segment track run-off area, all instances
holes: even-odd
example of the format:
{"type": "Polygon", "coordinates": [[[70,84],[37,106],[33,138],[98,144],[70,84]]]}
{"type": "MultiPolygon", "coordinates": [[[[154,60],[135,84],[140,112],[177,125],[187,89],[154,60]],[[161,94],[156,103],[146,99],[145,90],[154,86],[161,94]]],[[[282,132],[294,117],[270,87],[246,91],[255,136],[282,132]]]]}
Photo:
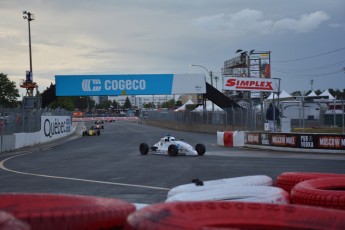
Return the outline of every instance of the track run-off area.
{"type": "MultiPolygon", "coordinates": [[[[100,136],[74,136],[46,144],[0,154],[0,193],[46,193],[87,195],[118,198],[130,202],[152,204],[166,201],[168,191],[173,187],[183,184],[190,183],[192,179],[209,180],[252,175],[266,175],[275,180],[282,172],[312,172],[345,174],[345,155],[325,153],[294,153],[218,146],[216,134],[187,132],[162,128],[126,121],[117,121],[109,123],[105,123],[100,136]],[[206,152],[204,156],[182,156],[172,157],[164,155],[155,155],[151,153],[145,156],[141,155],[139,151],[139,144],[144,142],[152,145],[168,133],[178,139],[182,139],[193,146],[200,142],[206,146],[206,152]]],[[[93,123],[85,123],[88,129],[93,123]]]]}

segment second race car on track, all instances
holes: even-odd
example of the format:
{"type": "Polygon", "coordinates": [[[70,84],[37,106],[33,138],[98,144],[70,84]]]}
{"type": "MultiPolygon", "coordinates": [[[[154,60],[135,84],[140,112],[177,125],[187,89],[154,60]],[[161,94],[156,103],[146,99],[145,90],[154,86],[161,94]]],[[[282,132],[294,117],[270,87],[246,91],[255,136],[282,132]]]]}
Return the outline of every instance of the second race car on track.
{"type": "Polygon", "coordinates": [[[204,144],[196,144],[195,148],[194,148],[189,144],[181,140],[175,140],[174,136],[167,135],[160,139],[160,141],[150,147],[147,143],[141,143],[139,147],[139,150],[142,155],[147,155],[150,150],[154,152],[156,154],[163,154],[172,156],[183,155],[193,156],[204,155],[206,151],[206,148],[204,144]]]}
{"type": "Polygon", "coordinates": [[[82,132],[82,136],[99,136],[100,134],[100,130],[98,129],[96,129],[92,126],[89,130],[85,130],[82,132]]]}

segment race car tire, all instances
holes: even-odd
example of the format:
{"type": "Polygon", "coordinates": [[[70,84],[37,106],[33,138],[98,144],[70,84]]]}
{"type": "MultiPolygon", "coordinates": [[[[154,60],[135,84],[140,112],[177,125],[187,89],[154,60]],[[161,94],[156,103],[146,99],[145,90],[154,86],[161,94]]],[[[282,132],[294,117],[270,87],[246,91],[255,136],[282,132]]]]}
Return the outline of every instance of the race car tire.
{"type": "Polygon", "coordinates": [[[199,156],[200,154],[200,156],[205,154],[206,150],[206,148],[204,144],[196,144],[195,149],[197,152],[199,156]]]}
{"type": "Polygon", "coordinates": [[[277,177],[276,182],[276,186],[281,188],[288,192],[290,192],[293,187],[297,184],[304,181],[312,179],[335,177],[345,177],[345,174],[324,173],[310,172],[284,172],[277,177]]]}
{"type": "Polygon", "coordinates": [[[47,229],[51,230],[56,229],[119,229],[123,227],[129,214],[135,211],[136,207],[132,204],[119,199],[111,198],[105,198],[89,196],[50,194],[16,193],[0,194],[0,210],[3,210],[13,215],[17,218],[27,223],[31,226],[31,229],[47,229]]]}
{"type": "Polygon", "coordinates": [[[141,143],[139,147],[139,150],[142,155],[146,155],[149,151],[149,147],[147,143],[141,143]]]}
{"type": "Polygon", "coordinates": [[[193,183],[185,184],[177,186],[173,188],[168,192],[167,196],[169,199],[169,197],[177,194],[182,193],[188,192],[189,193],[208,190],[211,189],[217,189],[217,188],[221,189],[227,186],[234,186],[232,187],[241,186],[272,186],[273,184],[273,180],[272,178],[265,175],[253,175],[251,176],[247,176],[227,178],[220,179],[214,180],[203,181],[203,186],[197,186],[193,183]]]}
{"type": "Polygon", "coordinates": [[[0,229],[3,230],[29,230],[30,228],[30,226],[26,223],[16,218],[12,215],[6,212],[2,211],[0,211],[0,229]]]}
{"type": "Polygon", "coordinates": [[[212,189],[201,191],[189,193],[190,192],[180,193],[170,197],[165,201],[168,202],[195,201],[226,201],[233,202],[231,201],[242,202],[268,203],[275,204],[289,204],[290,202],[289,194],[284,190],[280,188],[269,186],[238,186],[224,185],[223,187],[219,187],[212,189]]]}
{"type": "Polygon", "coordinates": [[[168,146],[168,152],[169,156],[177,156],[178,154],[178,147],[176,145],[172,144],[168,146]]]}
{"type": "Polygon", "coordinates": [[[208,201],[206,202],[178,202],[154,204],[139,210],[129,215],[124,229],[134,229],[138,230],[143,229],[168,230],[187,229],[191,230],[202,229],[297,229],[345,229],[345,212],[340,210],[294,205],[265,204],[244,202],[230,202],[220,201],[216,202],[208,201]]]}
{"type": "Polygon", "coordinates": [[[291,195],[292,203],[297,204],[316,206],[337,209],[345,210],[345,178],[341,178],[325,178],[309,180],[302,182],[298,183],[291,191],[291,195]]]}
{"type": "Polygon", "coordinates": [[[87,131],[83,131],[82,136],[87,136],[87,131]]]}
{"type": "Polygon", "coordinates": [[[99,136],[100,134],[100,130],[97,130],[96,135],[99,136]]]}

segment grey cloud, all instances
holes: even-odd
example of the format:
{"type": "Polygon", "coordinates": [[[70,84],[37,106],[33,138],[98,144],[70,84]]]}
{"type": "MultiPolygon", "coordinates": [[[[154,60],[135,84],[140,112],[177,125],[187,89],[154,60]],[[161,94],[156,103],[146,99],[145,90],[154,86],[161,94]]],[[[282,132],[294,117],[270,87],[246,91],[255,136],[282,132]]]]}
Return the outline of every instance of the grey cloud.
{"type": "Polygon", "coordinates": [[[219,36],[228,36],[233,37],[242,36],[246,34],[251,34],[255,33],[266,34],[286,32],[293,31],[291,32],[304,33],[309,32],[319,27],[321,23],[322,23],[330,18],[326,12],[320,11],[302,15],[299,19],[287,18],[280,19],[275,21],[265,16],[265,14],[261,11],[249,9],[244,9],[236,13],[227,15],[223,13],[220,14],[202,17],[195,19],[195,25],[202,31],[210,33],[216,32],[219,36]]]}

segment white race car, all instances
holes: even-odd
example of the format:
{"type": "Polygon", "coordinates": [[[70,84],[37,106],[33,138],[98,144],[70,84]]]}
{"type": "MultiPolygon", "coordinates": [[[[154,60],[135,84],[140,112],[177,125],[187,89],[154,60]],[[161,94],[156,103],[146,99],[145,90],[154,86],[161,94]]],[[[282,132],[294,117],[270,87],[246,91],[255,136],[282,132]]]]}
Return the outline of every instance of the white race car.
{"type": "Polygon", "coordinates": [[[157,154],[163,154],[172,156],[183,155],[193,156],[204,155],[206,151],[206,148],[204,144],[196,144],[195,148],[194,148],[189,144],[181,140],[177,141],[176,141],[174,137],[168,135],[162,138],[161,138],[159,142],[155,144],[151,147],[146,143],[141,143],[139,147],[139,150],[142,155],[147,155],[150,150],[157,154]]]}

